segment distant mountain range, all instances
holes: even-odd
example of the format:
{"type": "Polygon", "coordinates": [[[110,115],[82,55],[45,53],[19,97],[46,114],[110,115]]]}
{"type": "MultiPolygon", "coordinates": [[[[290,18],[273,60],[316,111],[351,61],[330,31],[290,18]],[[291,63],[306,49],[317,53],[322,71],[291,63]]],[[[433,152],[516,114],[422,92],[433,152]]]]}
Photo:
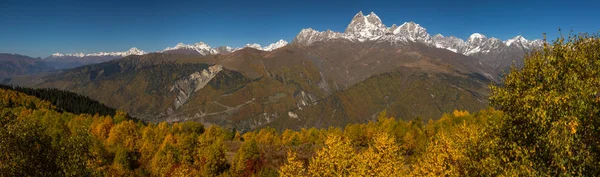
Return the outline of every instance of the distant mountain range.
{"type": "MultiPolygon", "coordinates": [[[[50,65],[58,69],[66,69],[91,64],[100,63],[132,55],[143,55],[147,53],[134,47],[127,51],[119,52],[107,52],[91,53],[87,54],[83,53],[77,53],[69,54],[55,53],[48,57],[44,58],[50,65]]],[[[288,44],[288,42],[284,40],[280,40],[263,48],[258,44],[248,44],[241,48],[234,48],[227,46],[223,46],[214,48],[203,42],[199,42],[191,45],[180,43],[173,47],[168,47],[163,50],[155,52],[159,53],[186,54],[193,55],[205,55],[228,54],[246,47],[252,48],[265,51],[270,51],[284,46],[288,44]]]]}
{"type": "Polygon", "coordinates": [[[84,53],[63,54],[59,53],[55,53],[50,56],[43,59],[43,61],[56,68],[57,69],[63,69],[74,68],[80,66],[104,62],[120,58],[131,55],[143,55],[147,53],[134,47],[127,51],[121,52],[104,52],[84,54],[84,53]]]}
{"type": "Polygon", "coordinates": [[[54,70],[54,67],[50,66],[40,58],[34,58],[26,56],[15,54],[6,54],[0,53],[0,79],[21,75],[33,74],[43,72],[54,70]]]}
{"type": "Polygon", "coordinates": [[[282,40],[265,47],[255,44],[249,44],[242,48],[223,46],[215,48],[201,42],[190,45],[181,43],[157,52],[149,53],[132,51],[119,53],[128,56],[100,63],[38,75],[14,76],[2,83],[44,88],[59,88],[88,96],[110,106],[124,110],[145,121],[156,122],[198,121],[207,124],[217,124],[242,130],[249,130],[265,126],[272,126],[280,129],[337,126],[374,120],[380,111],[388,110],[388,115],[403,119],[428,118],[438,118],[444,113],[457,109],[475,111],[487,107],[488,84],[500,82],[501,75],[512,65],[522,65],[522,56],[544,44],[539,40],[527,40],[520,36],[505,41],[475,33],[466,40],[451,36],[447,37],[438,34],[431,37],[424,28],[413,22],[407,22],[400,25],[385,26],[374,12],[366,15],[359,11],[353,18],[344,32],[325,31],[321,32],[310,28],[302,29],[291,43],[282,40]]]}
{"type": "MultiPolygon", "coordinates": [[[[5,63],[0,63],[0,67],[14,68],[13,70],[7,69],[0,73],[0,78],[3,78],[40,72],[45,72],[54,70],[67,69],[73,68],[86,65],[101,63],[121,58],[132,55],[144,55],[148,53],[135,47],[133,47],[127,51],[117,52],[79,53],[64,54],[62,53],[55,53],[45,58],[41,59],[38,58],[35,65],[24,65],[14,66],[15,63],[28,63],[33,64],[32,61],[33,58],[16,54],[3,54],[0,59],[5,63]],[[29,58],[22,61],[18,61],[19,58],[29,58]],[[39,64],[43,62],[43,66],[39,64]],[[46,67],[43,69],[38,67],[46,67]],[[14,70],[14,72],[8,72],[14,70]]],[[[262,48],[259,44],[248,44],[243,47],[238,48],[234,48],[227,46],[222,46],[214,48],[202,42],[191,45],[180,43],[173,47],[168,47],[163,50],[154,52],[155,53],[183,54],[192,55],[197,55],[202,56],[207,55],[228,54],[247,47],[265,51],[271,51],[289,44],[284,40],[280,40],[262,48]]]]}

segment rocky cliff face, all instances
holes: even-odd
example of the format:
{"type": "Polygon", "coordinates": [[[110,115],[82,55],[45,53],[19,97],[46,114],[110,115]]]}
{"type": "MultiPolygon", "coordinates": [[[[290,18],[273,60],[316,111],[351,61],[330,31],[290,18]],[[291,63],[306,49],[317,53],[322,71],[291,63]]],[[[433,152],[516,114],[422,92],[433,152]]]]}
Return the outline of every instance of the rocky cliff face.
{"type": "Polygon", "coordinates": [[[170,91],[177,94],[174,104],[175,109],[177,109],[186,103],[189,97],[195,92],[201,89],[208,84],[208,82],[216,76],[223,69],[221,65],[215,65],[206,69],[201,72],[197,72],[193,73],[187,77],[177,80],[171,88],[170,91]]]}

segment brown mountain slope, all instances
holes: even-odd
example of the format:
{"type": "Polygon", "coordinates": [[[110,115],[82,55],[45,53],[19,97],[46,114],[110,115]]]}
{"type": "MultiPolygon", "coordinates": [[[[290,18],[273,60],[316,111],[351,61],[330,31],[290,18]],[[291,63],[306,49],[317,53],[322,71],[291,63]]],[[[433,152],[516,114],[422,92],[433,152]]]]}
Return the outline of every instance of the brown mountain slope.
{"type": "Polygon", "coordinates": [[[33,58],[26,56],[16,54],[12,54],[0,53],[0,79],[21,75],[37,73],[42,72],[49,71],[54,69],[53,67],[47,64],[39,58],[33,58]]]}
{"type": "Polygon", "coordinates": [[[369,78],[364,81],[354,85],[347,89],[333,94],[327,98],[319,101],[308,106],[288,111],[288,116],[275,121],[269,126],[280,128],[291,128],[295,129],[313,127],[325,128],[329,126],[343,126],[350,123],[363,123],[375,120],[378,113],[386,109],[389,116],[407,120],[419,117],[424,120],[437,118],[441,115],[456,109],[473,111],[485,108],[487,104],[487,96],[489,92],[485,86],[491,81],[479,75],[469,75],[438,73],[418,68],[399,67],[396,71],[380,74],[369,78]]]}
{"type": "MultiPolygon", "coordinates": [[[[487,85],[494,75],[486,72],[489,68],[468,57],[444,50],[432,48],[418,44],[402,45],[369,42],[357,43],[335,41],[311,45],[307,47],[291,45],[269,52],[246,48],[227,55],[199,56],[155,53],[141,56],[132,56],[104,63],[81,67],[50,75],[26,79],[37,81],[29,84],[35,87],[56,87],[85,95],[111,106],[125,110],[135,116],[147,121],[198,121],[207,124],[216,124],[235,127],[239,130],[248,130],[268,125],[280,128],[297,128],[311,126],[325,127],[332,125],[340,126],[354,122],[364,122],[371,119],[372,115],[387,108],[394,108],[394,115],[406,119],[418,116],[426,118],[437,118],[444,112],[454,109],[478,110],[486,104],[487,85]],[[299,119],[292,118],[296,113],[299,119]]],[[[23,82],[16,78],[13,83],[23,82]]]]}
{"type": "Polygon", "coordinates": [[[333,81],[333,85],[341,90],[362,81],[371,76],[395,70],[399,67],[418,68],[431,72],[451,74],[462,73],[477,73],[485,76],[495,81],[498,75],[489,67],[479,62],[473,58],[442,49],[428,47],[419,43],[412,43],[408,45],[398,45],[386,43],[367,42],[359,43],[339,40],[332,42],[321,42],[308,46],[295,45],[294,47],[301,51],[318,66],[321,72],[333,81]]]}

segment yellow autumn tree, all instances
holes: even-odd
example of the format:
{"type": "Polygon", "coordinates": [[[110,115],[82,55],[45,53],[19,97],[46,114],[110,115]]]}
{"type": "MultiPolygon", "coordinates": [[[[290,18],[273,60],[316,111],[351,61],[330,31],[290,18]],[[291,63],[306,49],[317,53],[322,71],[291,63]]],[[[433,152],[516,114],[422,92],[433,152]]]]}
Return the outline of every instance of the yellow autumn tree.
{"type": "Polygon", "coordinates": [[[353,176],[379,176],[383,177],[396,176],[403,176],[403,158],[400,152],[400,148],[396,142],[394,138],[387,133],[380,133],[374,137],[374,143],[364,152],[359,155],[357,169],[356,173],[350,175],[353,176]]]}
{"type": "Polygon", "coordinates": [[[110,131],[109,136],[107,140],[108,145],[113,147],[117,145],[122,146],[128,150],[133,152],[136,148],[136,142],[139,138],[139,135],[137,129],[137,125],[131,120],[128,121],[124,121],[114,126],[113,127],[110,131]]]}
{"type": "Polygon", "coordinates": [[[424,154],[417,162],[414,166],[411,175],[414,176],[461,176],[466,175],[463,164],[468,163],[469,157],[467,154],[469,147],[477,143],[480,134],[479,132],[479,126],[475,125],[468,125],[464,123],[456,127],[452,127],[447,130],[440,131],[428,146],[424,154]]]}
{"type": "Polygon", "coordinates": [[[264,164],[263,156],[259,149],[258,144],[255,139],[251,139],[244,142],[236,154],[230,171],[232,176],[242,176],[247,177],[261,170],[264,164]]]}
{"type": "MultiPolygon", "coordinates": [[[[500,138],[498,152],[500,158],[530,161],[531,169],[535,169],[543,176],[558,176],[562,175],[585,176],[596,176],[600,175],[598,164],[600,164],[600,116],[600,36],[584,34],[580,35],[569,35],[566,39],[562,37],[551,43],[544,42],[544,48],[528,55],[524,60],[524,67],[520,69],[514,67],[506,76],[502,85],[491,85],[490,104],[505,112],[504,123],[497,128],[496,135],[500,138]]],[[[506,171],[515,167],[505,166],[506,171]]]]}
{"type": "Polygon", "coordinates": [[[102,141],[105,141],[108,137],[111,129],[114,125],[113,120],[109,117],[100,117],[96,119],[95,118],[90,128],[90,133],[98,139],[102,141]]]}
{"type": "Polygon", "coordinates": [[[325,147],[317,151],[315,156],[311,160],[309,165],[308,172],[310,176],[321,176],[325,177],[338,176],[347,176],[355,172],[357,165],[357,161],[355,151],[348,140],[340,135],[339,133],[331,133],[327,138],[325,142],[325,147]]]}
{"type": "Polygon", "coordinates": [[[174,145],[178,142],[172,134],[168,134],[164,139],[163,142],[151,161],[151,171],[154,175],[159,176],[164,176],[169,175],[172,169],[178,164],[177,155],[174,151],[176,150],[174,145]]]}
{"type": "Polygon", "coordinates": [[[291,150],[287,152],[287,162],[283,165],[280,168],[279,172],[280,176],[285,177],[296,177],[305,176],[307,175],[307,171],[305,166],[303,162],[299,159],[297,153],[291,150]]]}

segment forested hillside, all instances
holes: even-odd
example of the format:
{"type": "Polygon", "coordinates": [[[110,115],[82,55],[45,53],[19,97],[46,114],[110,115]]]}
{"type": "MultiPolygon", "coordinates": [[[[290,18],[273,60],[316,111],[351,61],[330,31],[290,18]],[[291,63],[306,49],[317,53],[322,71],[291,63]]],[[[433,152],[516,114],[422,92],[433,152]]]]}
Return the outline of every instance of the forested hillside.
{"type": "Polygon", "coordinates": [[[125,113],[118,111],[113,115],[87,114],[78,114],[62,111],[50,102],[24,93],[4,88],[0,90],[0,176],[387,176],[600,176],[600,153],[600,92],[600,37],[583,35],[560,39],[527,56],[523,69],[513,68],[506,77],[503,85],[491,85],[490,103],[492,107],[473,113],[458,110],[444,114],[438,121],[416,119],[408,121],[388,116],[386,111],[380,112],[375,121],[338,127],[301,129],[297,131],[287,130],[279,132],[271,127],[244,133],[215,126],[206,127],[196,122],[147,124],[125,119],[125,113]]]}
{"type": "MultiPolygon", "coordinates": [[[[51,88],[47,88],[35,89],[24,87],[16,87],[4,85],[0,85],[0,89],[12,90],[27,94],[49,102],[56,106],[58,111],[64,111],[76,114],[92,114],[90,115],[98,114],[102,116],[111,115],[111,116],[116,114],[117,110],[114,108],[109,107],[101,103],[86,96],[79,95],[75,93],[67,91],[51,88]]],[[[134,119],[128,115],[126,117],[129,119],[134,119]]]]}

